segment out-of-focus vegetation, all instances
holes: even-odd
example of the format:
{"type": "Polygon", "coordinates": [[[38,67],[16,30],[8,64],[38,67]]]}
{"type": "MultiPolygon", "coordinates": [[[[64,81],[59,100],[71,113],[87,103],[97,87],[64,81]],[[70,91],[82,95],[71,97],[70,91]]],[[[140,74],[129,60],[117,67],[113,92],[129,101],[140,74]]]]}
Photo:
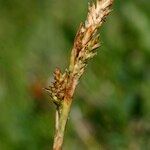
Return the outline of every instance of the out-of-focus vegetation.
{"type": "MultiPolygon", "coordinates": [[[[115,0],[112,13],[107,20],[101,31],[101,40],[102,46],[98,51],[98,55],[90,63],[77,89],[67,128],[64,147],[65,150],[100,150],[101,146],[105,150],[150,150],[150,144],[150,75],[150,0],[115,0]]],[[[59,1],[53,0],[0,0],[0,150],[48,150],[52,146],[54,130],[54,106],[42,89],[52,76],[53,69],[57,66],[65,68],[69,60],[70,51],[76,31],[81,21],[84,21],[87,10],[87,0],[63,0],[59,1]]]]}

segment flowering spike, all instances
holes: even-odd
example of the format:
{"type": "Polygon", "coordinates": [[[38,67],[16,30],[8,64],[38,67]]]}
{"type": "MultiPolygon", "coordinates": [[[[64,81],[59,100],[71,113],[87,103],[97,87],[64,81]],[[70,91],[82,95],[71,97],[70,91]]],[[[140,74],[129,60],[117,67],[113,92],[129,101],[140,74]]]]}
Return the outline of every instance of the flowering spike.
{"type": "Polygon", "coordinates": [[[68,71],[66,70],[63,74],[59,68],[56,68],[54,72],[54,81],[49,87],[45,89],[51,97],[53,101],[56,105],[57,106],[56,113],[56,132],[54,140],[53,150],[58,150],[62,149],[63,138],[64,136],[64,132],[70,109],[75,89],[78,83],[80,78],[84,72],[87,65],[88,61],[89,60],[94,57],[97,53],[96,49],[100,46],[98,30],[101,26],[103,22],[105,22],[106,17],[110,12],[110,6],[112,5],[113,1],[114,0],[96,0],[96,4],[94,3],[89,3],[88,7],[88,11],[87,18],[84,23],[81,23],[75,38],[74,41],[73,47],[71,53],[70,62],[68,71]]]}

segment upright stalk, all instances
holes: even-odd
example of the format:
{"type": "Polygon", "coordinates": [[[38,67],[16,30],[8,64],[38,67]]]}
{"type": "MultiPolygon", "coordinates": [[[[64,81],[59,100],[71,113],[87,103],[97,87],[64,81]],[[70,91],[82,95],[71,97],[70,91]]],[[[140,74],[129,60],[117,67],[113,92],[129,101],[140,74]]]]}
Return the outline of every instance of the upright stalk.
{"type": "Polygon", "coordinates": [[[48,92],[52,99],[52,100],[56,106],[56,113],[55,130],[55,134],[53,146],[53,150],[62,150],[62,146],[64,138],[64,134],[72,102],[75,89],[78,83],[80,78],[84,72],[87,65],[88,60],[90,59],[97,54],[97,53],[96,49],[100,46],[99,39],[98,29],[99,29],[104,21],[105,21],[106,17],[110,12],[110,6],[112,5],[113,1],[114,0],[96,0],[96,5],[95,3],[89,4],[88,11],[87,19],[86,19],[85,23],[81,23],[76,35],[73,46],[70,58],[70,61],[69,68],[65,70],[63,74],[59,68],[56,68],[54,74],[54,82],[47,88],[45,88],[47,92],[48,92]]]}
{"type": "Polygon", "coordinates": [[[65,102],[62,107],[62,111],[60,116],[59,119],[59,125],[57,129],[56,128],[55,138],[54,136],[53,150],[61,150],[62,148],[62,147],[64,136],[65,129],[68,118],[69,113],[71,105],[71,103],[68,103],[68,104],[65,102]]]}

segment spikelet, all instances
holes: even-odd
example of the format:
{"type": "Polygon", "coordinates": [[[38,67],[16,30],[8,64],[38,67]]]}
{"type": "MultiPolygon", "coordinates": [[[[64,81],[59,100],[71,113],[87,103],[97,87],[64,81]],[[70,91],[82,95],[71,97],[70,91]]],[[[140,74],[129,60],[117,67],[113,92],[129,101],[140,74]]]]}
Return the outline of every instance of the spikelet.
{"type": "Polygon", "coordinates": [[[111,12],[110,8],[112,4],[113,0],[97,0],[96,4],[92,3],[93,4],[89,4],[87,18],[84,24],[81,24],[76,35],[76,37],[74,41],[74,45],[72,50],[70,64],[70,71],[72,71],[79,79],[83,73],[87,63],[87,61],[97,54],[97,53],[95,50],[100,46],[99,39],[99,35],[97,32],[100,27],[105,20],[107,15],[111,12]]]}
{"type": "Polygon", "coordinates": [[[68,75],[67,70],[63,75],[60,69],[58,68],[56,68],[54,72],[54,80],[48,88],[45,88],[45,89],[49,94],[53,100],[54,103],[58,105],[60,105],[60,103],[64,98],[67,85],[68,79],[68,75]]]}

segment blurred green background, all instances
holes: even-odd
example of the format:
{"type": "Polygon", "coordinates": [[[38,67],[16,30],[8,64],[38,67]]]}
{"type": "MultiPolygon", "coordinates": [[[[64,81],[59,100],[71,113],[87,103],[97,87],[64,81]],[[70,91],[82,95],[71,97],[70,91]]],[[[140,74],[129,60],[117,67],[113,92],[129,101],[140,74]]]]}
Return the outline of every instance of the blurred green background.
{"type": "MultiPolygon", "coordinates": [[[[101,29],[101,40],[102,46],[98,50],[98,55],[90,62],[85,74],[82,78],[76,92],[69,120],[65,137],[64,150],[146,150],[150,150],[150,52],[150,0],[127,0],[123,1],[115,0],[113,7],[113,11],[101,29]]],[[[60,67],[63,71],[68,64],[70,52],[75,34],[80,22],[85,20],[88,0],[37,0],[0,0],[0,150],[46,150],[51,149],[53,141],[54,129],[54,121],[55,109],[49,98],[42,90],[47,84],[52,77],[52,73],[55,67],[60,67]]]]}

